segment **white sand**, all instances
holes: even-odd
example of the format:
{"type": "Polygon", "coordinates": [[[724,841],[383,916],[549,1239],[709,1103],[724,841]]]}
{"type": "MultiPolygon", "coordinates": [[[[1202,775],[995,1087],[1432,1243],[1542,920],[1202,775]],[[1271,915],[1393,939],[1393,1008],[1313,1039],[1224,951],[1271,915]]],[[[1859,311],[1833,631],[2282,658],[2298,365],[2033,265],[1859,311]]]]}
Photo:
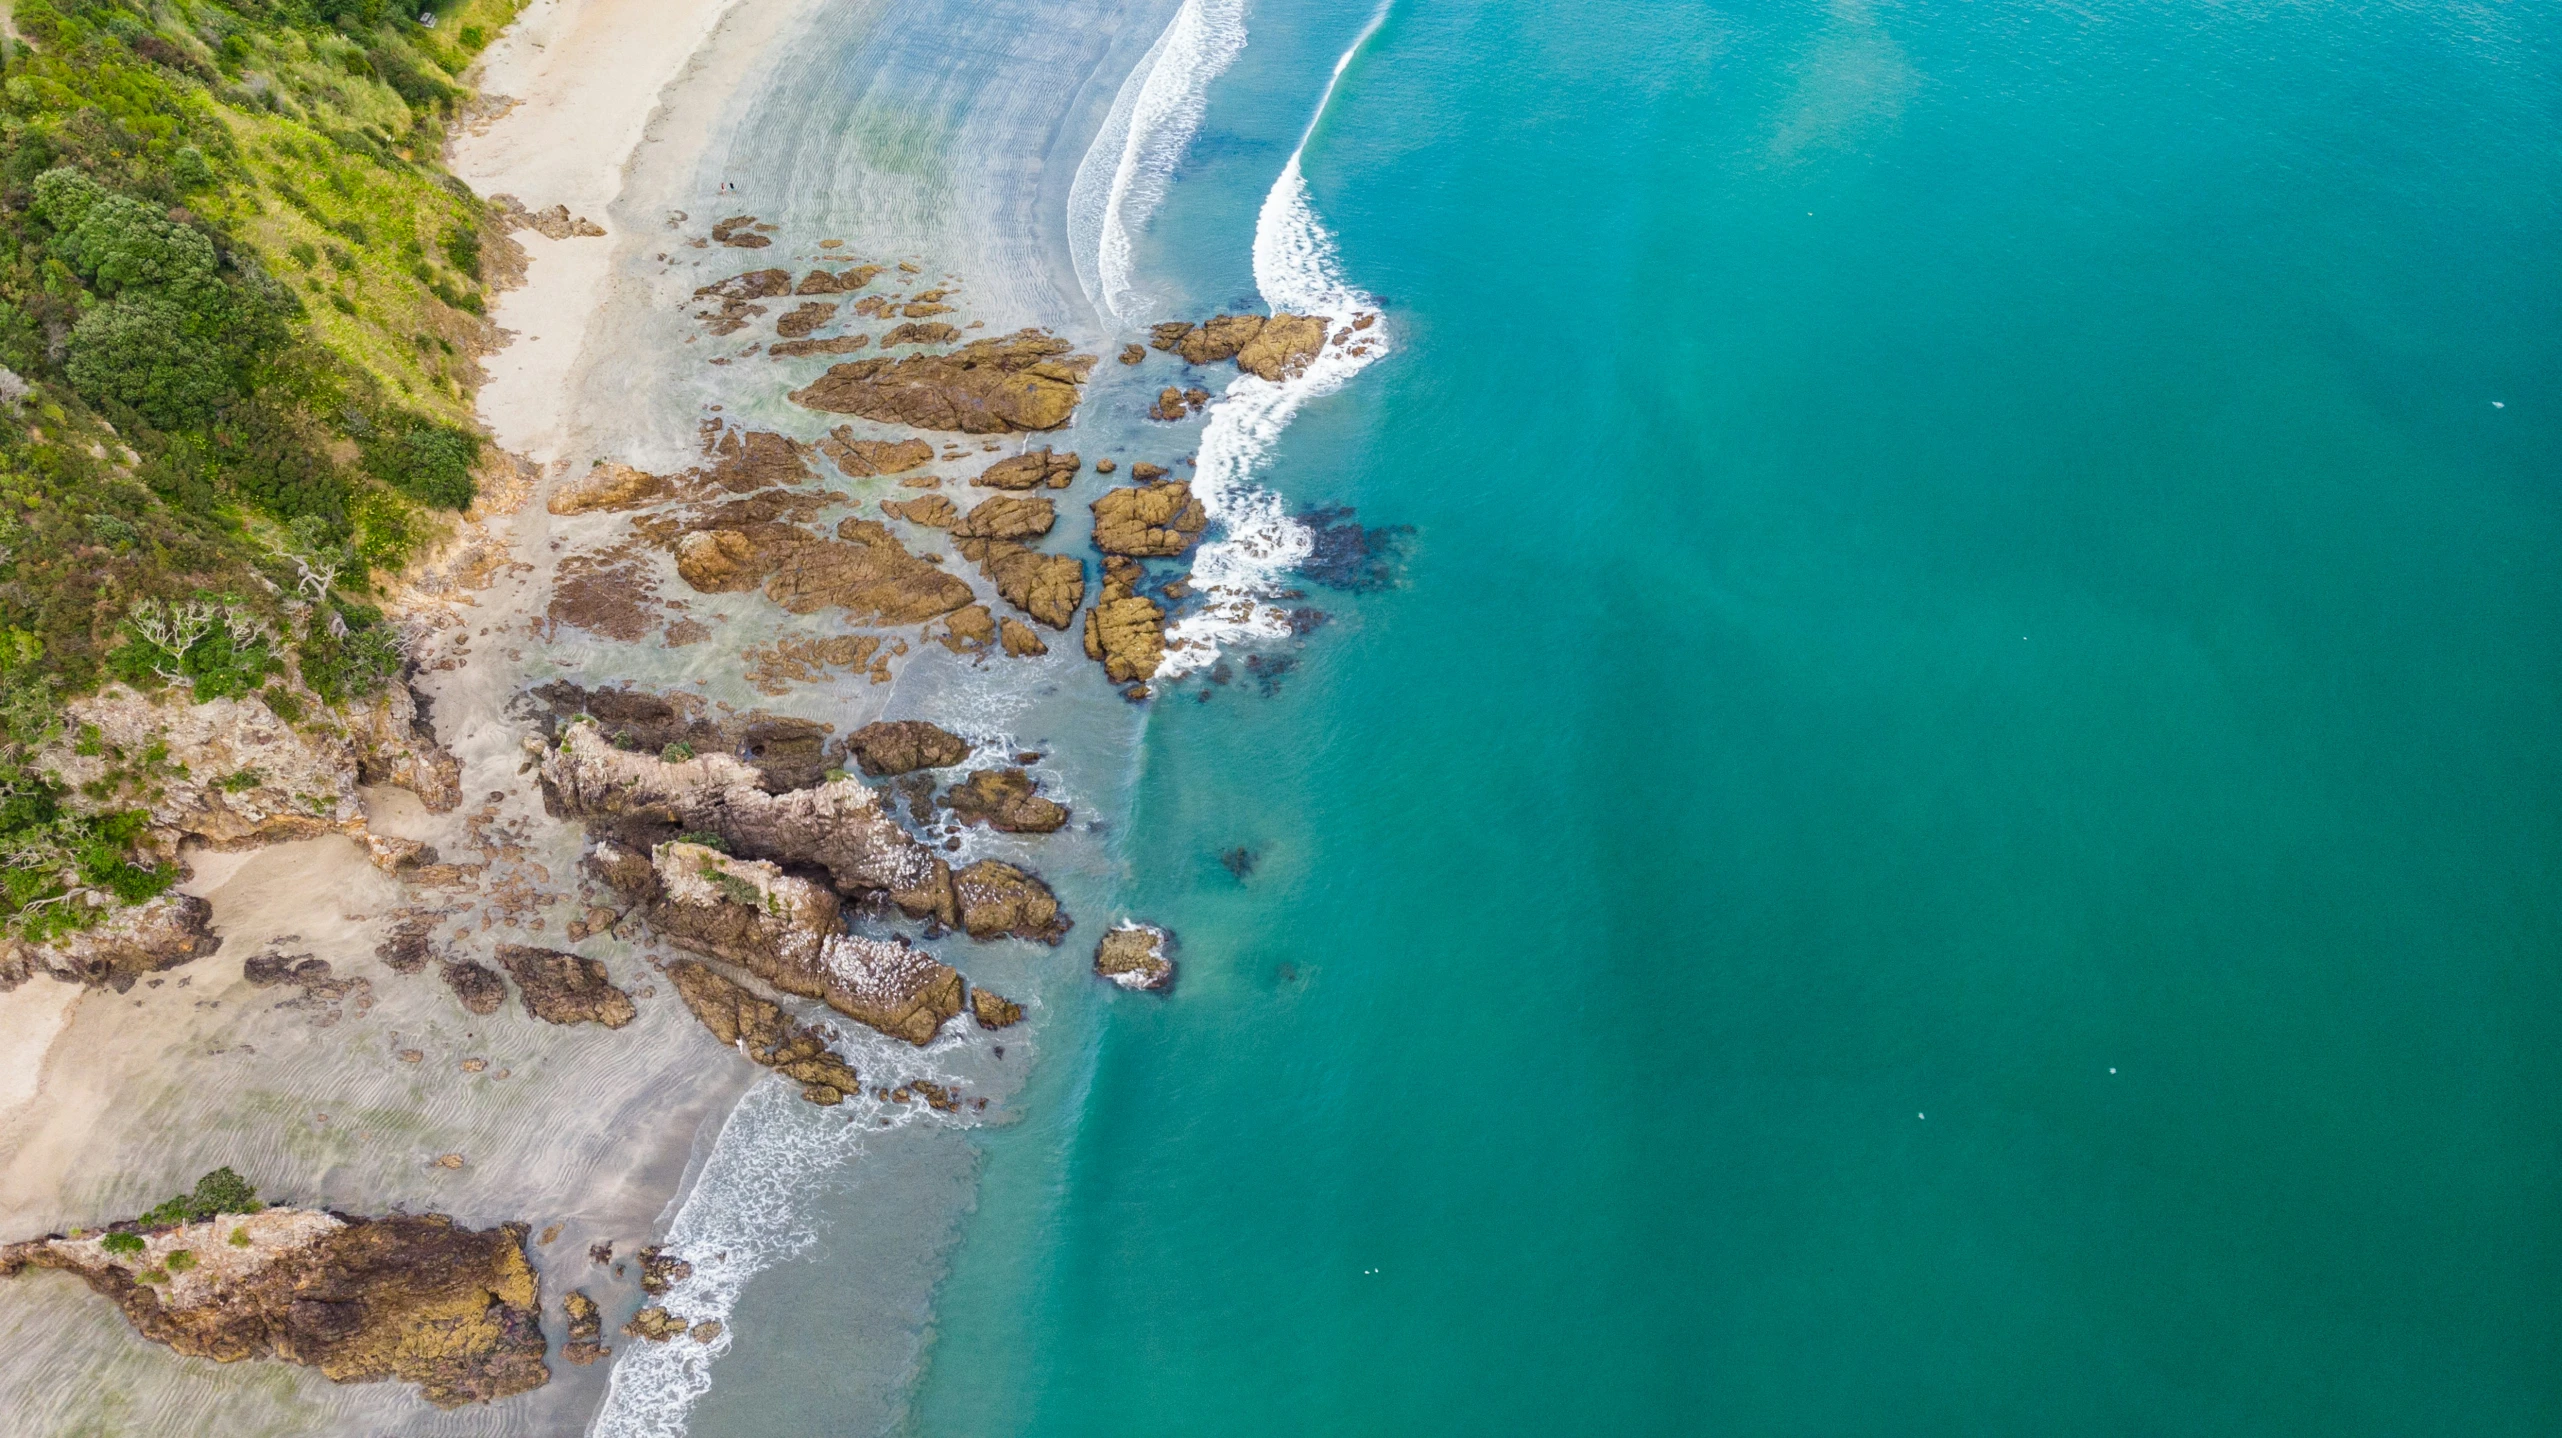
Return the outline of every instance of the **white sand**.
{"type": "Polygon", "coordinates": [[[39,976],[0,996],[0,1133],[11,1128],[38,1092],[40,1075],[51,1047],[65,1025],[73,1007],[85,989],[39,976]]]}
{"type": "Polygon", "coordinates": [[[734,0],[535,0],[483,58],[479,86],[492,102],[511,97],[518,102],[453,139],[446,157],[450,169],[484,196],[511,194],[532,211],[559,204],[606,229],[606,236],[550,240],[528,229],[517,234],[531,261],[525,284],[498,297],[491,318],[516,338],[485,362],[489,378],[480,395],[479,412],[501,446],[541,461],[560,459],[569,437],[570,378],[608,284],[619,231],[610,209],[622,190],[625,168],[665,90],[709,37],[734,0]]]}

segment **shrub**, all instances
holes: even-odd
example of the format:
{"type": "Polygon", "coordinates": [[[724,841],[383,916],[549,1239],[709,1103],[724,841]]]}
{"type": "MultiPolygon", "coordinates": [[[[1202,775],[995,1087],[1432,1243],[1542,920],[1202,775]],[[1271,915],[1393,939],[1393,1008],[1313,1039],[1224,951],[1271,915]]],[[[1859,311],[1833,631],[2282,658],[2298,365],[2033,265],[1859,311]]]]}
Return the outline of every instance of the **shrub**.
{"type": "Polygon", "coordinates": [[[128,1232],[112,1232],[101,1238],[101,1246],[107,1252],[117,1254],[138,1254],[146,1248],[145,1241],[140,1235],[128,1232]]]}
{"type": "Polygon", "coordinates": [[[664,763],[680,763],[692,760],[696,756],[693,748],[682,740],[664,746],[660,757],[664,763]]]}
{"type": "Polygon", "coordinates": [[[471,472],[479,457],[479,440],[470,434],[442,426],[418,422],[391,438],[378,439],[363,446],[365,468],[402,493],[430,507],[460,510],[469,504],[477,491],[471,472]]]}
{"type": "Polygon", "coordinates": [[[704,831],[689,831],[677,835],[675,842],[690,844],[708,848],[724,854],[729,854],[731,850],[729,842],[720,834],[704,831]]]}
{"type": "Polygon", "coordinates": [[[88,312],[71,331],[65,370],[75,389],[94,402],[113,401],[128,405],[158,428],[175,429],[206,425],[235,390],[230,364],[216,347],[188,334],[188,315],[179,305],[159,297],[117,297],[88,312]]]}
{"type": "Polygon", "coordinates": [[[174,1249],[165,1255],[163,1262],[167,1271],[172,1274],[182,1273],[191,1270],[197,1266],[197,1258],[190,1249],[174,1249]]]}
{"type": "Polygon", "coordinates": [[[185,1201],[190,1218],[200,1220],[227,1213],[245,1214],[258,1212],[262,1206],[256,1199],[253,1186],[227,1164],[201,1176],[185,1201]]]}
{"type": "Polygon", "coordinates": [[[234,1247],[249,1247],[253,1243],[248,1230],[244,1227],[235,1227],[230,1234],[228,1241],[234,1247]]]}

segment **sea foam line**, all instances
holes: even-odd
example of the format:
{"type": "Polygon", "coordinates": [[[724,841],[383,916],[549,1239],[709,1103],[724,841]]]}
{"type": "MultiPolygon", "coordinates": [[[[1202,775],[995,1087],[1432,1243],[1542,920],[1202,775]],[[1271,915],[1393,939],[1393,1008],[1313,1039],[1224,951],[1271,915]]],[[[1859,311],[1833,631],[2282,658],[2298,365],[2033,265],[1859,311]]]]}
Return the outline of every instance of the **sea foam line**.
{"type": "Polygon", "coordinates": [[[1280,496],[1252,480],[1302,406],[1339,388],[1391,348],[1385,325],[1376,323],[1344,344],[1354,318],[1378,313],[1378,301],[1345,278],[1335,237],[1316,215],[1302,171],[1303,155],[1351,62],[1385,22],[1391,6],[1383,2],[1339,58],[1293,153],[1267,194],[1258,217],[1253,254],[1257,290],[1271,311],[1329,316],[1338,329],[1299,376],[1277,382],[1242,373],[1213,404],[1198,451],[1194,491],[1222,534],[1197,552],[1189,582],[1203,603],[1168,626],[1159,678],[1173,678],[1209,666],[1227,646],[1289,634],[1289,613],[1276,602],[1286,572],[1306,559],[1314,546],[1311,532],[1290,515],[1280,496]]]}
{"type": "MultiPolygon", "coordinates": [[[[732,1309],[752,1276],[809,1248],[818,1238],[805,1209],[812,1182],[843,1169],[878,1135],[914,1122],[953,1122],[919,1105],[880,1102],[859,1091],[835,1108],[807,1104],[795,1083],[769,1077],[751,1087],[725,1121],[698,1179],[673,1220],[663,1244],[693,1270],[655,1301],[690,1323],[718,1319],[723,1330],[706,1344],[682,1335],[664,1343],[628,1337],[618,1344],[605,1401],[589,1431],[592,1438],[682,1438],[689,1409],[712,1388],[712,1365],[730,1348],[732,1309]]],[[[966,1045],[964,1037],[942,1038],[923,1051],[858,1028],[841,1036],[836,1045],[864,1074],[893,1072],[955,1086],[960,1080],[929,1063],[933,1055],[966,1045]]]]}
{"type": "Polygon", "coordinates": [[[1142,318],[1147,300],[1134,281],[1134,232],[1143,228],[1164,200],[1175,169],[1197,133],[1206,110],[1209,87],[1234,61],[1245,45],[1244,0],[1186,0],[1123,85],[1097,139],[1083,158],[1070,187],[1068,219],[1071,255],[1090,300],[1115,321],[1126,324],[1142,318]]]}

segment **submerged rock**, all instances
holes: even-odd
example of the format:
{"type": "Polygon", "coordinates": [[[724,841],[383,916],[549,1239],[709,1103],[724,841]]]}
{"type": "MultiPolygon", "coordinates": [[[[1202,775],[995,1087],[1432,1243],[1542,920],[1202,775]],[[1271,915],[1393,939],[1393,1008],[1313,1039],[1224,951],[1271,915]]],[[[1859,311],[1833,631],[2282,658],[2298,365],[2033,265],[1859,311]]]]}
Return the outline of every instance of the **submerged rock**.
{"type": "Polygon", "coordinates": [[[1107,931],[1099,942],[1094,961],[1094,972],[1125,988],[1163,993],[1171,990],[1175,977],[1175,964],[1171,958],[1172,936],[1167,930],[1148,924],[1125,922],[1107,931]]]}
{"type": "Polygon", "coordinates": [[[813,301],[799,304],[776,321],[776,334],[786,339],[795,339],[808,336],[827,323],[835,316],[839,306],[831,303],[813,301]]]}
{"type": "Polygon", "coordinates": [[[440,969],[441,976],[469,1012],[484,1016],[495,1013],[503,1003],[506,993],[504,981],[494,969],[470,960],[453,960],[443,963],[440,969]]]}
{"type": "Polygon", "coordinates": [[[863,288],[884,269],[881,265],[863,264],[838,272],[814,269],[804,276],[792,293],[799,295],[849,293],[863,288]]]}
{"type": "Polygon", "coordinates": [[[69,1271],[115,1303],[140,1335],[185,1355],[225,1362],[270,1357],[311,1367],[337,1383],[404,1380],[439,1408],[491,1401],[539,1387],[548,1380],[538,1281],[525,1252],[526,1225],[514,1223],[473,1231],[438,1213],[369,1218],[291,1208],[270,1209],[145,1230],[116,1226],[141,1241],[139,1251],[110,1251],[106,1235],[47,1238],[0,1247],[0,1277],[34,1266],[69,1271]]]}
{"type": "Polygon", "coordinates": [[[572,953],[503,943],[496,948],[495,957],[516,981],[525,1010],[541,1020],[560,1026],[592,1021],[610,1029],[621,1028],[637,1015],[630,997],[611,983],[604,963],[572,953]]]}
{"type": "Polygon", "coordinates": [[[946,354],[860,360],[834,366],[816,382],[790,395],[803,407],[933,430],[986,434],[1054,429],[1068,422],[1095,357],[1073,354],[1069,342],[1028,329],[1011,336],[979,340],[946,354]]]}

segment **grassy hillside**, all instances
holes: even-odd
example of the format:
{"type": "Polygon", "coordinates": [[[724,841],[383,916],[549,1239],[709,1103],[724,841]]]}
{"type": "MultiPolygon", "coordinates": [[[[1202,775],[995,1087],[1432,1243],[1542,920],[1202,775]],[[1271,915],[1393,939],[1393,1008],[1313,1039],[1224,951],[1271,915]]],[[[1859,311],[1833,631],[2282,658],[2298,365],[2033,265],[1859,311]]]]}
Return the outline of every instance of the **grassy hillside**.
{"type": "Polygon", "coordinates": [[[19,0],[0,68],[0,549],[0,849],[16,859],[0,892],[0,923],[31,935],[82,922],[83,907],[60,898],[84,890],[131,900],[167,884],[126,864],[138,820],[57,788],[25,766],[32,749],[55,735],[57,701],[112,679],[203,698],[261,692],[282,712],[369,694],[399,669],[399,646],[366,597],[449,512],[469,503],[482,444],[469,425],[486,287],[511,247],[484,206],[438,166],[444,133],[468,96],[455,79],[519,0],[458,0],[422,14],[366,0],[162,4],[19,0]]]}

